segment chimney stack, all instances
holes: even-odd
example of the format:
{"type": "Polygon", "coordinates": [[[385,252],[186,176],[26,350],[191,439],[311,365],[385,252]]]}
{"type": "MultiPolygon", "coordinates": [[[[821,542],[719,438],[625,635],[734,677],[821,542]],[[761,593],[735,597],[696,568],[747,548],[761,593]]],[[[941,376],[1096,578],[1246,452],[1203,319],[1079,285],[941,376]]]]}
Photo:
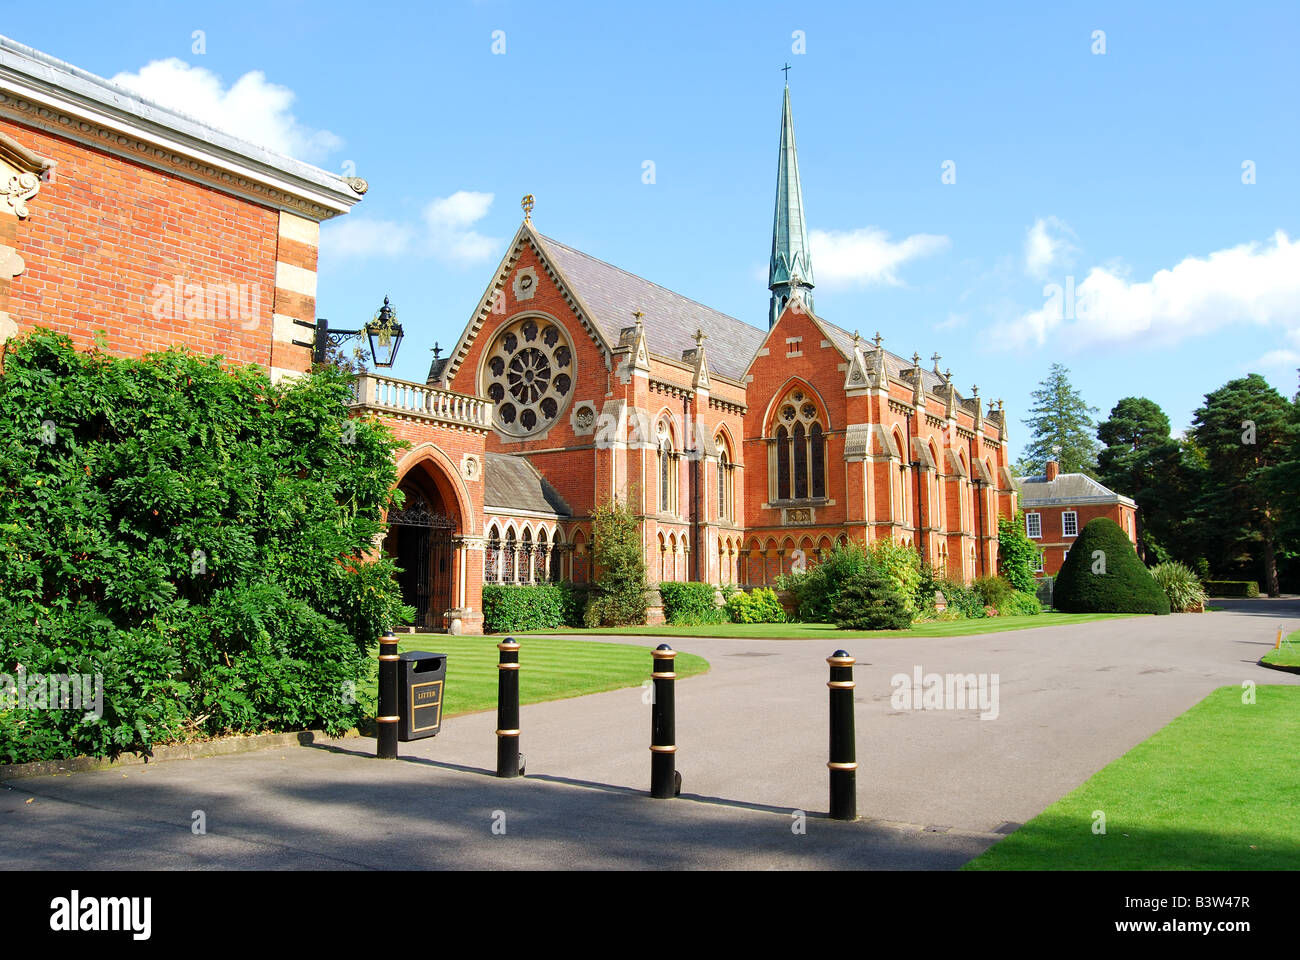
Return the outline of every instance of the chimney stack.
{"type": "Polygon", "coordinates": [[[1059,462],[1055,460],[1050,460],[1046,462],[1046,480],[1049,482],[1054,481],[1057,477],[1059,473],[1059,462]]]}

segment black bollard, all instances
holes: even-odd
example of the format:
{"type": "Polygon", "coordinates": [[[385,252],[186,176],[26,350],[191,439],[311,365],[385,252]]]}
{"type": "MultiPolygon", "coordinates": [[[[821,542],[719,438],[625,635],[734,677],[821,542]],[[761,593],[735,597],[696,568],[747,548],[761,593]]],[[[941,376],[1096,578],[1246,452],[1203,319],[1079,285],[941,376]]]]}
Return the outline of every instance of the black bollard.
{"type": "Polygon", "coordinates": [[[651,797],[656,798],[673,798],[680,793],[680,778],[675,769],[675,681],[674,660],[677,655],[666,642],[652,651],[654,698],[652,706],[652,744],[651,797]]]}
{"type": "Polygon", "coordinates": [[[856,800],[856,764],[853,665],[857,661],[844,650],[838,650],[826,660],[830,664],[829,697],[830,735],[829,746],[830,818],[851,821],[857,819],[856,800]]]}
{"type": "Polygon", "coordinates": [[[497,768],[496,775],[503,778],[516,777],[522,774],[519,751],[520,719],[519,692],[519,643],[512,638],[508,638],[497,645],[499,650],[498,677],[497,768]]]}
{"type": "Polygon", "coordinates": [[[398,757],[398,726],[399,722],[398,685],[399,658],[397,640],[393,631],[389,628],[381,638],[379,660],[377,726],[377,759],[393,759],[398,757]]]}

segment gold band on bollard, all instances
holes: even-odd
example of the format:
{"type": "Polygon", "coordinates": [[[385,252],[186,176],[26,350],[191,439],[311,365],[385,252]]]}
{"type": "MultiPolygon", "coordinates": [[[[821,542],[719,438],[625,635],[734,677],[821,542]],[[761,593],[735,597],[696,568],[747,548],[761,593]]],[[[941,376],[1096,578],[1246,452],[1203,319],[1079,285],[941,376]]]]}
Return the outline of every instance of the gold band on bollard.
{"type": "Polygon", "coordinates": [[[378,723],[396,723],[400,721],[400,716],[380,716],[375,718],[378,723]]]}
{"type": "Polygon", "coordinates": [[[377,658],[381,661],[400,661],[400,655],[394,654],[390,655],[382,654],[377,658]]]}
{"type": "Polygon", "coordinates": [[[855,688],[856,684],[855,681],[828,681],[827,686],[833,689],[850,689],[855,688]]]}
{"type": "Polygon", "coordinates": [[[499,729],[495,731],[497,736],[520,736],[520,729],[507,730],[499,729]]]}
{"type": "Polygon", "coordinates": [[[827,763],[828,768],[832,770],[856,770],[859,765],[855,762],[832,762],[827,763]]]}
{"type": "Polygon", "coordinates": [[[653,672],[651,676],[654,679],[675,679],[676,675],[675,672],[653,672]]]}
{"type": "Polygon", "coordinates": [[[519,670],[521,665],[518,663],[500,663],[497,665],[499,670],[519,670]]]}
{"type": "Polygon", "coordinates": [[[672,659],[677,656],[677,652],[672,650],[662,651],[657,649],[652,651],[652,656],[656,659],[672,659]]]}
{"type": "Polygon", "coordinates": [[[505,651],[515,651],[520,649],[520,644],[512,641],[503,642],[496,645],[498,650],[505,651]]]}
{"type": "Polygon", "coordinates": [[[657,753],[675,753],[678,749],[676,745],[669,746],[657,745],[650,745],[650,751],[657,753]]]}
{"type": "Polygon", "coordinates": [[[826,662],[833,666],[853,666],[856,662],[856,658],[852,657],[836,657],[832,656],[826,658],[826,662]]]}

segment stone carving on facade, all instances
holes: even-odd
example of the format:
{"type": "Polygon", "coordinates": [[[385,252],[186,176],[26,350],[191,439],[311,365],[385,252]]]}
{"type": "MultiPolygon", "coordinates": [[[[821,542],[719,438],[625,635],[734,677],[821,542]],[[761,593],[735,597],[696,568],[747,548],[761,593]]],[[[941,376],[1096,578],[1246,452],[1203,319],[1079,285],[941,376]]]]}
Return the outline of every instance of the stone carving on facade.
{"type": "Polygon", "coordinates": [[[517,271],[512,282],[512,290],[517,301],[525,301],[533,298],[538,287],[538,277],[535,269],[532,265],[521,268],[517,271]]]}

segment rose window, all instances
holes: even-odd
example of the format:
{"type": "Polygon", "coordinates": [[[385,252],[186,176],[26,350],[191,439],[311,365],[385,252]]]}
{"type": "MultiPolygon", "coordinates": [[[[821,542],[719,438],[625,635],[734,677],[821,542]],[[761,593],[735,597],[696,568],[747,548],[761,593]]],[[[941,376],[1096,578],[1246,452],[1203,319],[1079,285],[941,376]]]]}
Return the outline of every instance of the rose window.
{"type": "Polygon", "coordinates": [[[487,355],[482,371],[483,392],[495,405],[496,427],[503,432],[516,436],[527,436],[553,424],[569,399],[573,381],[572,350],[562,329],[545,319],[529,317],[509,324],[500,331],[487,355]]]}

